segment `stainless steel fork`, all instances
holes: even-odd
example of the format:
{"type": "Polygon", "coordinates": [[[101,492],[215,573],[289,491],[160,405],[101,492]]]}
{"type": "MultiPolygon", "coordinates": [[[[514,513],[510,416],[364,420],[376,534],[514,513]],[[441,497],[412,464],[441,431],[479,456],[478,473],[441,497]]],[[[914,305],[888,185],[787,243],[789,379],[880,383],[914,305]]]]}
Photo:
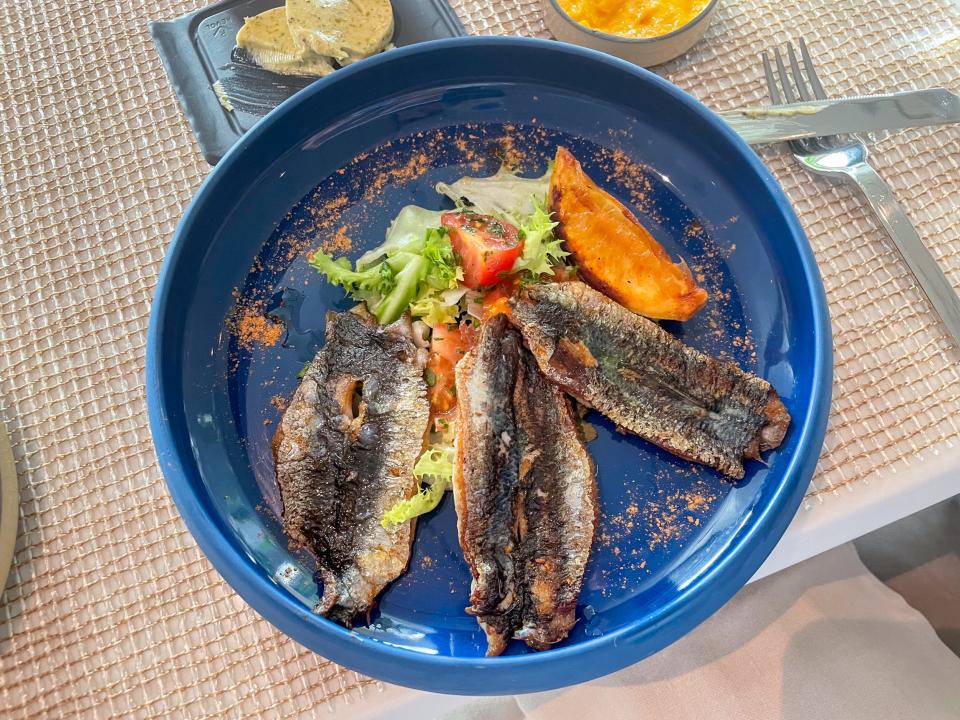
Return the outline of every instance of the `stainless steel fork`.
{"type": "MultiPolygon", "coordinates": [[[[868,155],[865,143],[856,135],[846,136],[829,136],[789,142],[791,149],[797,160],[812,172],[855,185],[876,214],[954,340],[960,345],[960,297],[922,241],[906,213],[896,199],[890,187],[867,162],[868,155]]],[[[782,94],[778,87],[768,54],[762,52],[762,61],[771,99],[774,105],[828,98],[819,80],[805,42],[799,38],[800,53],[806,74],[806,81],[792,43],[786,46],[790,73],[778,48],[773,51],[782,94]]]]}

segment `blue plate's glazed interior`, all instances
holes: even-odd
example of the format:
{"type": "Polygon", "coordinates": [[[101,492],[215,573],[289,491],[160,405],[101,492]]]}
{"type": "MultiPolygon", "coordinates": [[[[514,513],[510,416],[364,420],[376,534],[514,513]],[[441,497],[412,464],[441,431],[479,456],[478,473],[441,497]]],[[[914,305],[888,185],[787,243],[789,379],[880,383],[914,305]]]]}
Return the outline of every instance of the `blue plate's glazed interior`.
{"type": "MultiPolygon", "coordinates": [[[[619,667],[673,641],[733,593],[753,572],[784,530],[812,467],[822,436],[823,346],[822,289],[808,277],[810,262],[782,203],[748,159],[700,110],[637,73],[618,86],[613,65],[581,78],[572,70],[551,84],[523,76],[466,82],[438,79],[394,89],[310,130],[309,113],[323,114],[324,93],[309,91],[278,121],[255,136],[244,158],[234,151],[188,213],[167,270],[161,335],[164,427],[169,427],[170,445],[158,441],[158,453],[170,478],[170,452],[179,456],[171,489],[206,551],[217,545],[215,564],[264,615],[291,632],[269,606],[281,597],[301,608],[299,641],[342,662],[391,680],[444,691],[487,692],[546,688],[579,681],[619,667]],[[565,642],[539,656],[566,657],[562,648],[601,648],[603,639],[634,632],[645,637],[643,648],[575,671],[540,675],[432,682],[415,658],[480,660],[486,645],[473,617],[466,615],[470,576],[458,545],[452,497],[419,521],[409,570],[384,592],[369,624],[349,632],[308,613],[319,595],[309,554],[290,551],[276,517],[278,506],[270,444],[283,403],[298,383],[297,374],[322,343],[325,311],[350,307],[341,290],[327,284],[306,262],[317,247],[342,247],[352,258],[382,241],[387,226],[402,206],[450,207],[433,189],[437,181],[494,173],[504,156],[526,175],[541,174],[559,143],[572,149],[592,177],[630,206],[672,255],[684,258],[710,294],[709,304],[690,322],[664,324],[672,333],[709,354],[725,357],[771,381],[795,420],[782,448],[747,466],[747,477],[736,485],[616,430],[595,412],[587,416],[599,435],[588,447],[596,463],[602,511],[574,630],[565,642]],[[245,312],[282,319],[287,332],[275,343],[237,341],[235,320],[245,312]],[[372,656],[385,647],[410,651],[365,665],[364,656],[336,650],[342,636],[372,656]],[[194,528],[200,508],[212,527],[194,528]],[[387,661],[412,663],[408,671],[392,668],[387,661]]],[[[546,65],[526,64],[525,74],[553,74],[546,65]]],[[[533,654],[516,641],[506,654],[533,654]]],[[[336,106],[335,84],[326,97],[336,106]]],[[[466,666],[482,672],[485,661],[466,666]]]]}

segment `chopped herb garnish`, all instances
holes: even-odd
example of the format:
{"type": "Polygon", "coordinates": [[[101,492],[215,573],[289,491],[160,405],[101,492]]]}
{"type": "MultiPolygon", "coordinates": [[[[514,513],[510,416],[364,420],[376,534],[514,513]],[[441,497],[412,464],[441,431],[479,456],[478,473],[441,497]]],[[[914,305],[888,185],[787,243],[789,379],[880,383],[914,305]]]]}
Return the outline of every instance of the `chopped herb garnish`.
{"type": "Polygon", "coordinates": [[[435,386],[437,379],[435,372],[432,369],[428,368],[425,370],[424,377],[427,385],[431,387],[435,386]]]}

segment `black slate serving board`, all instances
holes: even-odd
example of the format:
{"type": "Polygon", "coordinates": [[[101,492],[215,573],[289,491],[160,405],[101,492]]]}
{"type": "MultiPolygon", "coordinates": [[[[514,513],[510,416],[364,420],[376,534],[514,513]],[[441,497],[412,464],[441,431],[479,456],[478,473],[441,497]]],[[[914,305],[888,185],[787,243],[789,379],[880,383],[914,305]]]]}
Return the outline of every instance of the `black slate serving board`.
{"type": "MultiPolygon", "coordinates": [[[[204,158],[212,165],[217,163],[234,143],[267,112],[288,97],[317,79],[279,75],[254,66],[234,47],[235,37],[245,18],[282,4],[282,0],[223,0],[215,4],[172,20],[150,23],[149,28],[171,84],[190,123],[204,158]],[[212,86],[219,81],[234,110],[229,111],[221,104],[212,86]]],[[[392,0],[395,18],[394,45],[403,46],[433,39],[461,36],[467,34],[455,13],[444,0],[392,0]]]]}

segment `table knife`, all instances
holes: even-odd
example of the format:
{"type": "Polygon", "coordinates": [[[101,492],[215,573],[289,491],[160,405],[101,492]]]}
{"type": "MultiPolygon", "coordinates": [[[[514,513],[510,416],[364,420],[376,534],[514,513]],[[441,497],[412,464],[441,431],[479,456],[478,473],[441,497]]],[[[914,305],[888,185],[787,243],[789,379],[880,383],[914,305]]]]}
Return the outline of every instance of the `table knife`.
{"type": "Polygon", "coordinates": [[[812,101],[774,106],[744,108],[720,112],[720,116],[749,144],[758,145],[808,137],[899,129],[960,123],[960,96],[944,88],[933,88],[888,94],[812,101]]]}

